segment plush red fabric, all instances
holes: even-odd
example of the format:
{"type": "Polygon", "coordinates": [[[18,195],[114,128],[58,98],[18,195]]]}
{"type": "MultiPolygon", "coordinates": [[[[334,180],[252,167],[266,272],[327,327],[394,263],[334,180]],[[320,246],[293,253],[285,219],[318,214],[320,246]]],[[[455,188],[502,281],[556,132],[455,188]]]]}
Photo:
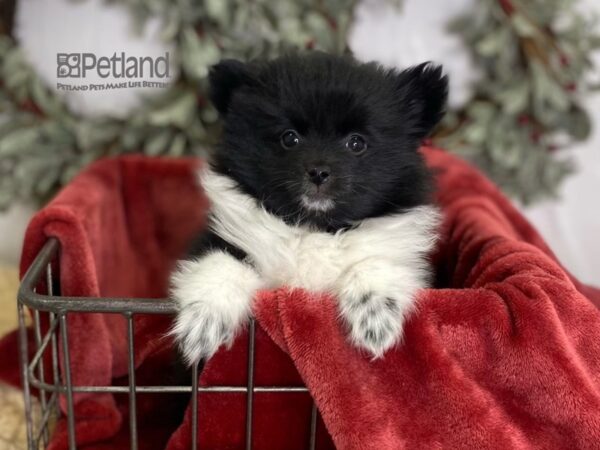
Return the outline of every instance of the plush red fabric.
{"type": "MultiPolygon", "coordinates": [[[[297,290],[261,292],[255,306],[258,328],[255,385],[308,385],[324,420],[318,424],[317,448],[366,449],[435,448],[553,449],[598,448],[600,437],[600,311],[600,291],[580,284],[565,272],[537,233],[488,180],[467,164],[443,151],[428,147],[423,150],[429,165],[438,173],[438,201],[444,211],[443,239],[434,257],[437,272],[436,288],[422,291],[418,311],[406,325],[404,343],[377,362],[351,348],[337,317],[334,299],[297,290]]],[[[54,201],[34,218],[28,230],[21,268],[25,270],[47,237],[56,235],[62,243],[60,275],[64,295],[159,297],[165,294],[167,275],[192,234],[202,226],[205,201],[193,186],[193,160],[153,159],[135,156],[97,162],[73,181],[54,201]]],[[[73,314],[68,318],[74,381],[79,384],[127,384],[125,325],[122,316],[73,314]]],[[[306,449],[311,403],[307,394],[256,394],[253,429],[255,449],[306,449]]],[[[190,448],[190,413],[185,396],[139,394],[138,399],[140,448],[177,450],[190,448]]],[[[85,449],[129,449],[126,396],[77,395],[77,440],[85,449]]],[[[199,448],[243,448],[245,413],[244,394],[199,394],[199,448]]],[[[137,316],[136,321],[136,361],[138,385],[169,383],[173,353],[170,340],[164,336],[170,318],[158,316],[137,316]]],[[[246,336],[241,336],[230,351],[222,350],[207,365],[201,377],[202,385],[246,384],[246,336]]],[[[65,422],[60,421],[52,440],[52,449],[66,448],[65,422]]],[[[17,362],[0,367],[0,378],[14,377],[17,362]]],[[[0,343],[0,352],[12,350],[15,341],[10,336],[0,343]]]]}

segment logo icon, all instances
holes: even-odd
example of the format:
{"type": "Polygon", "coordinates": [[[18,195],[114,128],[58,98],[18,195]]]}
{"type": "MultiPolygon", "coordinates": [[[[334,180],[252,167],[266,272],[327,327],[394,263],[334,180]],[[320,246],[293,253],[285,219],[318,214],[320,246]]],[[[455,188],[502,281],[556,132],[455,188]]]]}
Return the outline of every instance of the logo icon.
{"type": "Polygon", "coordinates": [[[81,77],[81,55],[78,53],[73,53],[69,54],[65,53],[57,53],[57,78],[63,78],[72,77],[77,78],[81,77]]]}

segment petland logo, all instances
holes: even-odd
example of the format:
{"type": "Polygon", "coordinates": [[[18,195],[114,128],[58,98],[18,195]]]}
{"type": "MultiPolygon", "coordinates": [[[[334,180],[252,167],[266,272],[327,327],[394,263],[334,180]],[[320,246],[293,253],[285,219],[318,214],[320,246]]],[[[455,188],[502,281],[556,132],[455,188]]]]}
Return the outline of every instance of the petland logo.
{"type": "Polygon", "coordinates": [[[81,84],[77,85],[61,83],[57,83],[57,90],[96,90],[143,87],[158,88],[168,87],[169,83],[161,81],[148,81],[147,78],[169,79],[170,75],[169,55],[167,51],[163,56],[155,57],[141,57],[127,56],[123,51],[119,54],[115,52],[111,57],[106,56],[98,57],[92,53],[57,53],[57,79],[84,79],[88,77],[95,79],[112,79],[116,82],[81,84]]]}

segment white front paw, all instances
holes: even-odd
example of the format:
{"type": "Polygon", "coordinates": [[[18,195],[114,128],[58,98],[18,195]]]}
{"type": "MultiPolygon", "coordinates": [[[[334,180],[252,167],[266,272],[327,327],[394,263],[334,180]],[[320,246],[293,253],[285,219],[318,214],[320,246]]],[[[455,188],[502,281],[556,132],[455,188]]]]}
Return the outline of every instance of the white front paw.
{"type": "Polygon", "coordinates": [[[231,346],[239,324],[225,317],[223,313],[217,309],[212,309],[201,298],[196,301],[192,301],[183,305],[176,318],[172,333],[181,350],[186,361],[190,364],[212,357],[223,344],[231,346]]]}
{"type": "Polygon", "coordinates": [[[202,359],[207,359],[214,355],[222,344],[231,345],[236,335],[250,315],[251,303],[256,291],[262,287],[262,280],[253,268],[223,251],[215,251],[204,256],[197,260],[181,262],[171,278],[171,297],[176,301],[179,310],[171,333],[180,347],[187,362],[192,364],[202,359]]]}
{"type": "Polygon", "coordinates": [[[402,336],[404,318],[406,311],[402,310],[401,303],[393,298],[373,293],[368,293],[357,298],[347,299],[341,299],[341,314],[349,329],[349,337],[354,345],[367,351],[377,358],[381,357],[386,351],[398,343],[402,336]]]}

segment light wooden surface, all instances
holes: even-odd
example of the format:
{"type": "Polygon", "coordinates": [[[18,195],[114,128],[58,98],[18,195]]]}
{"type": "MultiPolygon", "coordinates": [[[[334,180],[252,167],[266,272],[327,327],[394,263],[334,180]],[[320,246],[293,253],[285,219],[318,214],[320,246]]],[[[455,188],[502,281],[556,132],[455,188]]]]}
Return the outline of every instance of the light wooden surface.
{"type": "MultiPolygon", "coordinates": [[[[17,326],[16,294],[18,285],[18,273],[16,268],[8,267],[0,265],[0,337],[17,326]]],[[[2,356],[0,354],[0,362],[2,356]]]]}
{"type": "MultiPolygon", "coordinates": [[[[25,422],[24,417],[22,392],[9,386],[0,383],[0,450],[20,450],[26,448],[25,422]]],[[[16,294],[18,283],[18,274],[16,268],[9,268],[0,266],[0,337],[13,329],[17,326],[16,301],[16,294]]],[[[0,353],[0,364],[2,364],[2,356],[0,353]]]]}

